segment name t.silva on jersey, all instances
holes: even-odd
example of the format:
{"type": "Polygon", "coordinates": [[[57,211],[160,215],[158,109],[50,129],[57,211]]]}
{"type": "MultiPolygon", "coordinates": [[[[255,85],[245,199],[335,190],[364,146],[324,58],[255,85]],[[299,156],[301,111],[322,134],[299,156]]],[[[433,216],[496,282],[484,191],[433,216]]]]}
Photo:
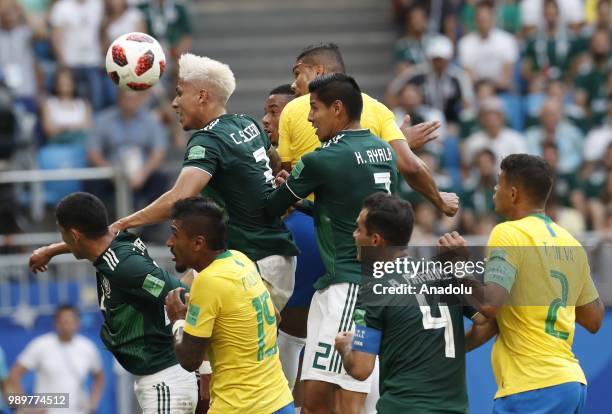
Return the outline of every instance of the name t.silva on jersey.
{"type": "Polygon", "coordinates": [[[424,284],[417,286],[406,283],[398,283],[391,286],[386,286],[381,283],[377,283],[372,285],[373,293],[376,295],[412,295],[416,294],[435,295],[433,294],[442,295],[472,295],[472,287],[463,285],[431,286],[433,285],[424,284]]]}

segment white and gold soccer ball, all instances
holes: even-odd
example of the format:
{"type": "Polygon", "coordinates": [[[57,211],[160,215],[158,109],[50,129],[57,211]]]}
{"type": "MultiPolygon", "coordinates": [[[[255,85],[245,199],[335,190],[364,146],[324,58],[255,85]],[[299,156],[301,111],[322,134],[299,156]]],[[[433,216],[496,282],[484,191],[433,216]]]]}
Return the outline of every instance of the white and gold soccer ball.
{"type": "Polygon", "coordinates": [[[106,55],[106,70],[109,76],[117,86],[125,90],[144,90],[149,88],[156,84],[164,72],[166,64],[166,59],[162,48],[156,39],[149,35],[138,32],[132,32],[120,36],[111,43],[106,55]]]}

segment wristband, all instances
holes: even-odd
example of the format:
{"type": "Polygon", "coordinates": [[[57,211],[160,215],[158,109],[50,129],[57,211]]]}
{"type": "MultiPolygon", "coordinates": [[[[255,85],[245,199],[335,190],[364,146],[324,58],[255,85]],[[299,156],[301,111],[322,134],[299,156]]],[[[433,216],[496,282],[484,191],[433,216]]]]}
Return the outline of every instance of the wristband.
{"type": "Polygon", "coordinates": [[[176,321],[175,321],[172,327],[172,334],[175,336],[178,330],[184,327],[185,323],[185,321],[184,319],[180,319],[176,321]]]}
{"type": "Polygon", "coordinates": [[[201,375],[205,375],[212,374],[212,369],[209,361],[208,360],[204,360],[198,369],[198,371],[200,374],[201,375]]]}

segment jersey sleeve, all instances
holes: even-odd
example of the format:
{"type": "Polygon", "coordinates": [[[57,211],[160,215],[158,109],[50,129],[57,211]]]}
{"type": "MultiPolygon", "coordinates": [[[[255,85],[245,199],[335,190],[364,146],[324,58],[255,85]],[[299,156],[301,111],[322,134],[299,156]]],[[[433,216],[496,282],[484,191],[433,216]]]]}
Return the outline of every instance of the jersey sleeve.
{"type": "Polygon", "coordinates": [[[310,194],[322,183],[324,174],[317,166],[313,156],[316,152],[304,156],[294,167],[286,182],[272,193],[271,193],[266,202],[266,211],[273,216],[279,216],[298,200],[306,198],[310,194]]]}
{"type": "Polygon", "coordinates": [[[515,281],[520,263],[520,250],[514,236],[512,227],[502,223],[494,228],[487,244],[487,261],[484,278],[486,283],[496,283],[500,285],[510,292],[515,281]]]}
{"type": "Polygon", "coordinates": [[[289,102],[281,113],[279,121],[279,137],[278,146],[277,150],[281,159],[281,162],[292,162],[293,158],[291,148],[292,139],[291,134],[291,116],[290,111],[291,107],[289,102]]]}
{"type": "Polygon", "coordinates": [[[379,131],[377,131],[380,138],[387,142],[389,142],[400,139],[405,139],[404,135],[396,123],[395,116],[392,111],[388,109],[385,105],[377,101],[375,106],[376,110],[376,119],[377,117],[379,131]]]}
{"type": "Polygon", "coordinates": [[[167,272],[156,265],[150,257],[139,254],[131,254],[125,258],[121,258],[114,271],[110,272],[105,272],[111,282],[116,285],[128,290],[133,295],[146,300],[159,301],[163,303],[168,292],[178,287],[186,287],[181,283],[179,279],[174,277],[167,272]]]}
{"type": "Polygon", "coordinates": [[[207,338],[211,337],[215,322],[220,313],[222,306],[224,291],[224,286],[219,280],[205,275],[199,275],[193,282],[187,311],[186,322],[184,328],[184,332],[190,335],[202,338],[207,338]]]}
{"type": "Polygon", "coordinates": [[[185,153],[182,167],[194,167],[202,170],[213,176],[218,168],[222,167],[223,157],[223,151],[218,138],[208,131],[200,132],[190,140],[185,153]]]}
{"type": "Polygon", "coordinates": [[[584,281],[582,288],[576,302],[576,306],[582,306],[592,302],[596,300],[599,296],[598,292],[594,284],[593,280],[591,276],[590,268],[587,260],[585,257],[582,273],[582,277],[584,281]]]}
{"type": "Polygon", "coordinates": [[[379,354],[383,328],[383,317],[384,307],[378,306],[369,306],[360,301],[358,297],[355,307],[353,320],[355,324],[355,332],[353,337],[352,348],[354,350],[374,354],[379,354]]]}

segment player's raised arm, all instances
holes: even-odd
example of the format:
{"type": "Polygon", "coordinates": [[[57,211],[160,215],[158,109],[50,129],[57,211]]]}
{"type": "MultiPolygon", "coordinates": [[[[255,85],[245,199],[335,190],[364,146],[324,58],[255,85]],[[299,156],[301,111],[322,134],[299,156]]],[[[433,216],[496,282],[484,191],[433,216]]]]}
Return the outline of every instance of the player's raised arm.
{"type": "Polygon", "coordinates": [[[427,165],[412,152],[406,140],[398,139],[389,142],[397,156],[397,161],[398,169],[405,181],[416,191],[425,197],[447,216],[454,216],[458,210],[459,204],[459,200],[457,194],[440,192],[427,165]]]}
{"type": "MultiPolygon", "coordinates": [[[[364,339],[353,340],[353,334],[349,332],[342,332],[337,335],[335,341],[335,348],[341,356],[344,367],[348,374],[354,378],[361,381],[366,380],[374,370],[376,358],[380,344],[380,330],[377,337],[372,337],[369,333],[364,339]]],[[[364,331],[360,332],[360,327],[355,327],[360,336],[369,328],[363,326],[364,331]]]]}
{"type": "Polygon", "coordinates": [[[70,250],[67,245],[63,242],[59,242],[44,246],[39,248],[33,251],[30,257],[29,262],[29,269],[35,273],[40,272],[47,271],[47,266],[50,261],[54,256],[62,254],[70,253],[70,250]]]}
{"type": "Polygon", "coordinates": [[[495,318],[488,318],[480,313],[476,313],[471,317],[473,324],[465,334],[465,349],[467,353],[479,347],[484,344],[498,333],[498,327],[495,318]]]}
{"type": "Polygon", "coordinates": [[[158,223],[169,218],[172,205],[177,201],[186,198],[199,194],[206,186],[211,179],[211,175],[204,171],[194,167],[185,167],[181,171],[173,187],[146,207],[124,218],[118,220],[111,225],[111,231],[114,233],[131,228],[145,225],[158,223]]]}

